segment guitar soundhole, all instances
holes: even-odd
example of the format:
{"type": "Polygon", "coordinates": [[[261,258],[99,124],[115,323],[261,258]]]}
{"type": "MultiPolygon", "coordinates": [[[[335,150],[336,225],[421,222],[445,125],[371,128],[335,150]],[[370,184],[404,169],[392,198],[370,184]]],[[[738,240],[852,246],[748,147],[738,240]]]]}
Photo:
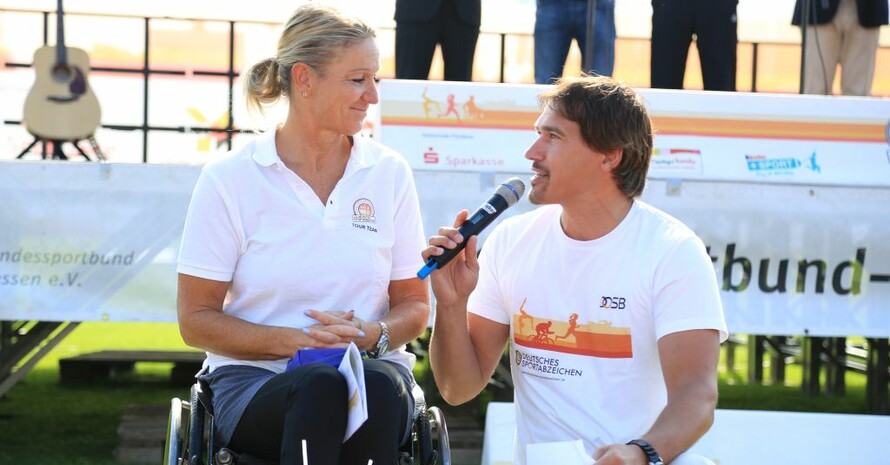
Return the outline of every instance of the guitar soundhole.
{"type": "Polygon", "coordinates": [[[67,82],[71,78],[72,72],[71,68],[66,64],[55,64],[52,69],[52,76],[55,81],[60,82],[67,82]]]}

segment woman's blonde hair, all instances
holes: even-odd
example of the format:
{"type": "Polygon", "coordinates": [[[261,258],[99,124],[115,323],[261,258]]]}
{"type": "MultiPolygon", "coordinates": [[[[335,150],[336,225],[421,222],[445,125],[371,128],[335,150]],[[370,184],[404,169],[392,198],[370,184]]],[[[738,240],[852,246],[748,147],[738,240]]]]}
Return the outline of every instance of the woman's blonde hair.
{"type": "Polygon", "coordinates": [[[287,22],[279,39],[276,57],[263,60],[253,65],[245,75],[244,87],[248,109],[262,113],[264,106],[275,104],[282,97],[289,98],[291,90],[291,68],[297,63],[306,63],[318,73],[323,75],[325,66],[333,61],[342,48],[376,37],[375,31],[363,21],[346,16],[334,8],[313,3],[309,3],[298,8],[287,22]]]}

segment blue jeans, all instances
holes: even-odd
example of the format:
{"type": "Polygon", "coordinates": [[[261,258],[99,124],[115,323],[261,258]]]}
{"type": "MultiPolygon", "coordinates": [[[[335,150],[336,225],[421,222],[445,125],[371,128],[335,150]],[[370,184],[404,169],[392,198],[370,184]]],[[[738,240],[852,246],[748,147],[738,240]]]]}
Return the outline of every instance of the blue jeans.
{"type": "MultiPolygon", "coordinates": [[[[535,82],[541,84],[551,83],[555,79],[561,77],[572,39],[576,40],[583,56],[585,52],[588,0],[536,0],[536,19],[534,33],[534,56],[535,82]]],[[[592,71],[599,75],[612,76],[614,63],[614,44],[616,36],[614,17],[615,0],[596,0],[594,31],[592,71]]]]}

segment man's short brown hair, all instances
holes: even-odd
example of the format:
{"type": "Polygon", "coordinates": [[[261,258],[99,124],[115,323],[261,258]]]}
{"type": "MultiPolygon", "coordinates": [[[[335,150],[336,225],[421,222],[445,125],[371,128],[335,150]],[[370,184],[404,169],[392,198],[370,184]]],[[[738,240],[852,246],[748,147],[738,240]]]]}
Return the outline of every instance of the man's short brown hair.
{"type": "Polygon", "coordinates": [[[553,88],[546,91],[538,98],[543,106],[548,107],[563,117],[579,124],[581,134],[586,144],[595,151],[605,153],[618,149],[623,151],[621,162],[613,171],[613,176],[620,190],[631,198],[639,196],[643,190],[651,157],[653,136],[651,122],[642,99],[633,89],[607,77],[593,76],[583,76],[579,78],[561,78],[553,88]]]}

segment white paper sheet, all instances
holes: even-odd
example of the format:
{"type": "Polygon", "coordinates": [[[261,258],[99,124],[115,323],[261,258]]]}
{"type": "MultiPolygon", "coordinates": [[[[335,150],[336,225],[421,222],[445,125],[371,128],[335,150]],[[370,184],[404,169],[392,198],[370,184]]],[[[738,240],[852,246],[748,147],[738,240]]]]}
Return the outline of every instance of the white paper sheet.
{"type": "Polygon", "coordinates": [[[347,391],[348,413],[347,425],[343,442],[346,442],[355,432],[368,418],[367,401],[362,359],[360,352],[354,343],[350,343],[337,370],[345,377],[347,384],[347,391]]]}

